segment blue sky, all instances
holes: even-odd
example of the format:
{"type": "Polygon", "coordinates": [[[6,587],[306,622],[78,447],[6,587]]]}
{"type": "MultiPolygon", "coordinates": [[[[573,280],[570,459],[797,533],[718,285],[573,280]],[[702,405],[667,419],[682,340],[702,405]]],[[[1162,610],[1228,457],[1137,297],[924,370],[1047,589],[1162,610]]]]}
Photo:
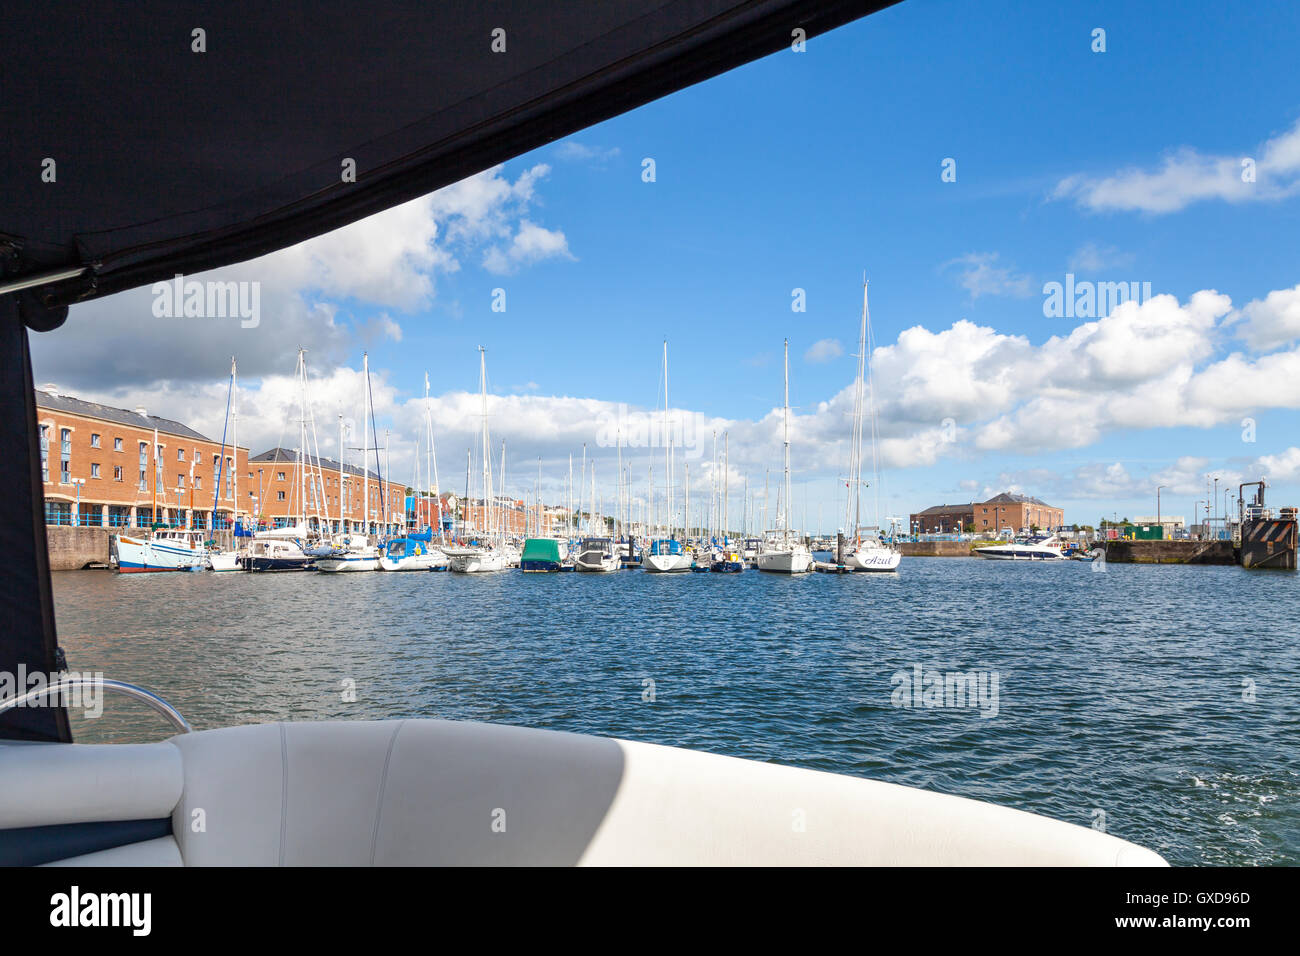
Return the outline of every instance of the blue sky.
{"type": "MultiPolygon", "coordinates": [[[[1006,3],[907,2],[810,42],[805,52],[782,52],[526,155],[478,180],[496,200],[442,197],[405,214],[335,233],[351,251],[268,257],[244,268],[271,286],[262,330],[224,329],[169,372],[145,361],[97,379],[57,342],[39,343],[36,370],[76,395],[178,408],[176,416],[219,433],[226,353],[248,357],[248,440],[268,442],[279,433],[293,347],[307,345],[322,381],[317,414],[332,421],[368,347],[385,421],[404,450],[418,435],[424,371],[433,379],[440,460],[463,473],[468,394],[477,390],[477,346],[486,345],[494,395],[493,431],[509,440],[513,462],[542,460],[550,497],[568,460],[612,403],[657,406],[661,341],[669,339],[673,407],[732,435],[732,489],[781,465],[773,409],[781,403],[781,339],[790,338],[797,483],[826,531],[835,527],[848,426],[842,399],[853,378],[863,270],[869,274],[882,432],[886,435],[883,512],[896,514],[1015,488],[1066,508],[1067,522],[1154,512],[1155,485],[1166,484],[1164,512],[1189,515],[1207,473],[1235,482],[1270,474],[1275,505],[1300,500],[1296,333],[1300,333],[1300,86],[1294,68],[1300,9],[1279,5],[1094,3],[1062,9],[1006,3]],[[1148,282],[1159,299],[1090,332],[1091,319],[1044,317],[1042,286],[1070,272],[1080,280],[1148,282]],[[1255,184],[1241,184],[1234,170],[1244,156],[1260,164],[1255,184]],[[1228,298],[1193,310],[1188,300],[1203,289],[1228,298]],[[940,181],[943,159],[956,159],[956,182],[940,181]],[[806,290],[807,312],[791,312],[793,289],[806,290]],[[506,290],[506,312],[491,311],[495,288],[506,290]],[[1105,29],[1106,52],[1092,52],[1096,27],[1105,29]],[[989,353],[973,366],[942,357],[989,353]],[[655,182],[642,181],[644,158],[655,160],[655,182]],[[1242,441],[1245,417],[1255,420],[1255,442],[1242,441]],[[1181,388],[1186,397],[1163,408],[1161,397],[1181,388]],[[956,430],[955,441],[934,443],[945,427],[956,430]],[[417,244],[386,248],[395,233],[417,244]]],[[[613,478],[612,449],[601,449],[598,477],[613,478]]],[[[394,450],[394,472],[405,473],[405,451],[394,450]]]]}

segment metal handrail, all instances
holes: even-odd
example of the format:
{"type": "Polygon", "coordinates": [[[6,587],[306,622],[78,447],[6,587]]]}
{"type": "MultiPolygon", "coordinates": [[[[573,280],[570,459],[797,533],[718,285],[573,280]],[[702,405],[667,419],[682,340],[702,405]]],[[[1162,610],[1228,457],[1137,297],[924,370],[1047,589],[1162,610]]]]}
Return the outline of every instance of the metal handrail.
{"type": "Polygon", "coordinates": [[[165,699],[142,687],[117,680],[80,677],[73,678],[69,677],[11,699],[0,702],[0,713],[18,707],[27,701],[48,695],[87,686],[99,687],[105,690],[115,691],[142,702],[164,717],[181,733],[192,733],[193,729],[186,719],[165,699]]]}

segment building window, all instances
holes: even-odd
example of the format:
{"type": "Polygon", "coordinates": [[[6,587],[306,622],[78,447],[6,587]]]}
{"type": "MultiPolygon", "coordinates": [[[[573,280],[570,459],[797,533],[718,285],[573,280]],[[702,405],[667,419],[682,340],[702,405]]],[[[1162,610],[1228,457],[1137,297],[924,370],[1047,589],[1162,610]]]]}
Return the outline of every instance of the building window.
{"type": "Polygon", "coordinates": [[[50,426],[43,424],[40,427],[40,444],[42,477],[44,482],[49,483],[49,452],[50,426]]]}
{"type": "Polygon", "coordinates": [[[177,450],[177,460],[182,462],[185,460],[184,449],[179,447],[177,450]]]}
{"type": "Polygon", "coordinates": [[[277,491],[277,501],[285,501],[285,491],[277,491]]]}
{"type": "Polygon", "coordinates": [[[177,478],[177,490],[182,492],[185,488],[185,475],[182,473],[178,473],[177,478]]]}
{"type": "Polygon", "coordinates": [[[91,448],[101,448],[101,438],[100,434],[96,433],[91,433],[91,448]]]}
{"type": "Polygon", "coordinates": [[[122,466],[114,466],[114,480],[119,482],[123,480],[123,470],[122,466]]]}
{"type": "Polygon", "coordinates": [[[70,483],[71,432],[71,430],[66,428],[61,430],[61,483],[70,483]]]}
{"type": "Polygon", "coordinates": [[[148,458],[147,451],[148,447],[147,443],[141,442],[139,445],[139,490],[143,491],[147,490],[147,472],[148,458]]]}
{"type": "Polygon", "coordinates": [[[282,471],[277,473],[277,480],[282,481],[286,480],[286,473],[282,471]]]}
{"type": "Polygon", "coordinates": [[[114,451],[119,452],[123,451],[123,439],[117,436],[114,440],[114,451]]]}
{"type": "Polygon", "coordinates": [[[90,478],[100,478],[100,467],[99,463],[91,463],[91,469],[90,478]]]}
{"type": "Polygon", "coordinates": [[[197,475],[194,478],[194,486],[195,490],[202,490],[202,480],[201,476],[197,475]]]}

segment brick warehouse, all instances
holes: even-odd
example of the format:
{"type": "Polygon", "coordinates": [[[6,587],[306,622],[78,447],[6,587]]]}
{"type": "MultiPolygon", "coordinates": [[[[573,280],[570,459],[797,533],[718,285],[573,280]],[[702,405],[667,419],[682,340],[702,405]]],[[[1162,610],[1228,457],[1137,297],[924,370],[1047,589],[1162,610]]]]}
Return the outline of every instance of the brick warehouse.
{"type": "Polygon", "coordinates": [[[977,532],[995,532],[1008,527],[1018,531],[1034,528],[1045,529],[1059,529],[1064,523],[1063,509],[1051,506],[1036,497],[1009,493],[1000,494],[984,502],[934,506],[910,515],[910,528],[917,533],[954,533],[971,529],[977,532]]]}
{"type": "MultiPolygon", "coordinates": [[[[144,408],[129,410],[88,402],[62,394],[52,385],[35,390],[47,523],[115,527],[146,527],[154,520],[206,528],[212,523],[213,495],[223,446],[181,423],[148,414],[144,408]],[[157,462],[149,453],[157,432],[157,462]]],[[[247,469],[248,450],[226,445],[221,497],[216,506],[216,527],[229,527],[236,508],[233,486],[226,483],[232,468],[247,469]]],[[[241,481],[238,514],[248,515],[251,505],[241,481]]]]}
{"type": "MultiPolygon", "coordinates": [[[[365,513],[363,506],[367,484],[364,471],[359,467],[338,462],[324,457],[306,456],[301,471],[306,474],[301,481],[297,450],[274,448],[248,459],[248,485],[254,512],[266,524],[274,526],[292,525],[305,518],[312,524],[338,530],[341,510],[344,532],[362,530],[365,513]]],[[[379,474],[372,470],[369,475],[369,531],[374,532],[396,530],[405,526],[406,502],[406,484],[387,480],[382,483],[379,474]]]]}

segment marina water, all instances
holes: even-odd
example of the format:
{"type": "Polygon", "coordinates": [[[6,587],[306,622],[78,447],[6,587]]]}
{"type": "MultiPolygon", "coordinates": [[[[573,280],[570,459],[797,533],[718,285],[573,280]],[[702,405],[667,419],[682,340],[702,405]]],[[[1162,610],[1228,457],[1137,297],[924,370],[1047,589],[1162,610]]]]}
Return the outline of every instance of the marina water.
{"type": "MultiPolygon", "coordinates": [[[[114,574],[90,571],[54,575],[59,632],[71,669],[139,683],[164,695],[198,728],[262,721],[428,717],[479,720],[627,738],[885,780],[994,802],[1105,830],[1153,849],[1175,864],[1300,864],[1300,771],[1292,759],[1300,733],[1300,604],[1293,575],[1217,567],[1111,565],[1101,574],[1080,563],[1037,564],[911,558],[897,575],[566,574],[114,574]],[[934,700],[904,691],[917,675],[981,674],[986,703],[934,700]]],[[[74,713],[74,735],[81,742],[144,741],[168,735],[159,718],[133,702],[110,698],[96,721],[74,713]]]]}

